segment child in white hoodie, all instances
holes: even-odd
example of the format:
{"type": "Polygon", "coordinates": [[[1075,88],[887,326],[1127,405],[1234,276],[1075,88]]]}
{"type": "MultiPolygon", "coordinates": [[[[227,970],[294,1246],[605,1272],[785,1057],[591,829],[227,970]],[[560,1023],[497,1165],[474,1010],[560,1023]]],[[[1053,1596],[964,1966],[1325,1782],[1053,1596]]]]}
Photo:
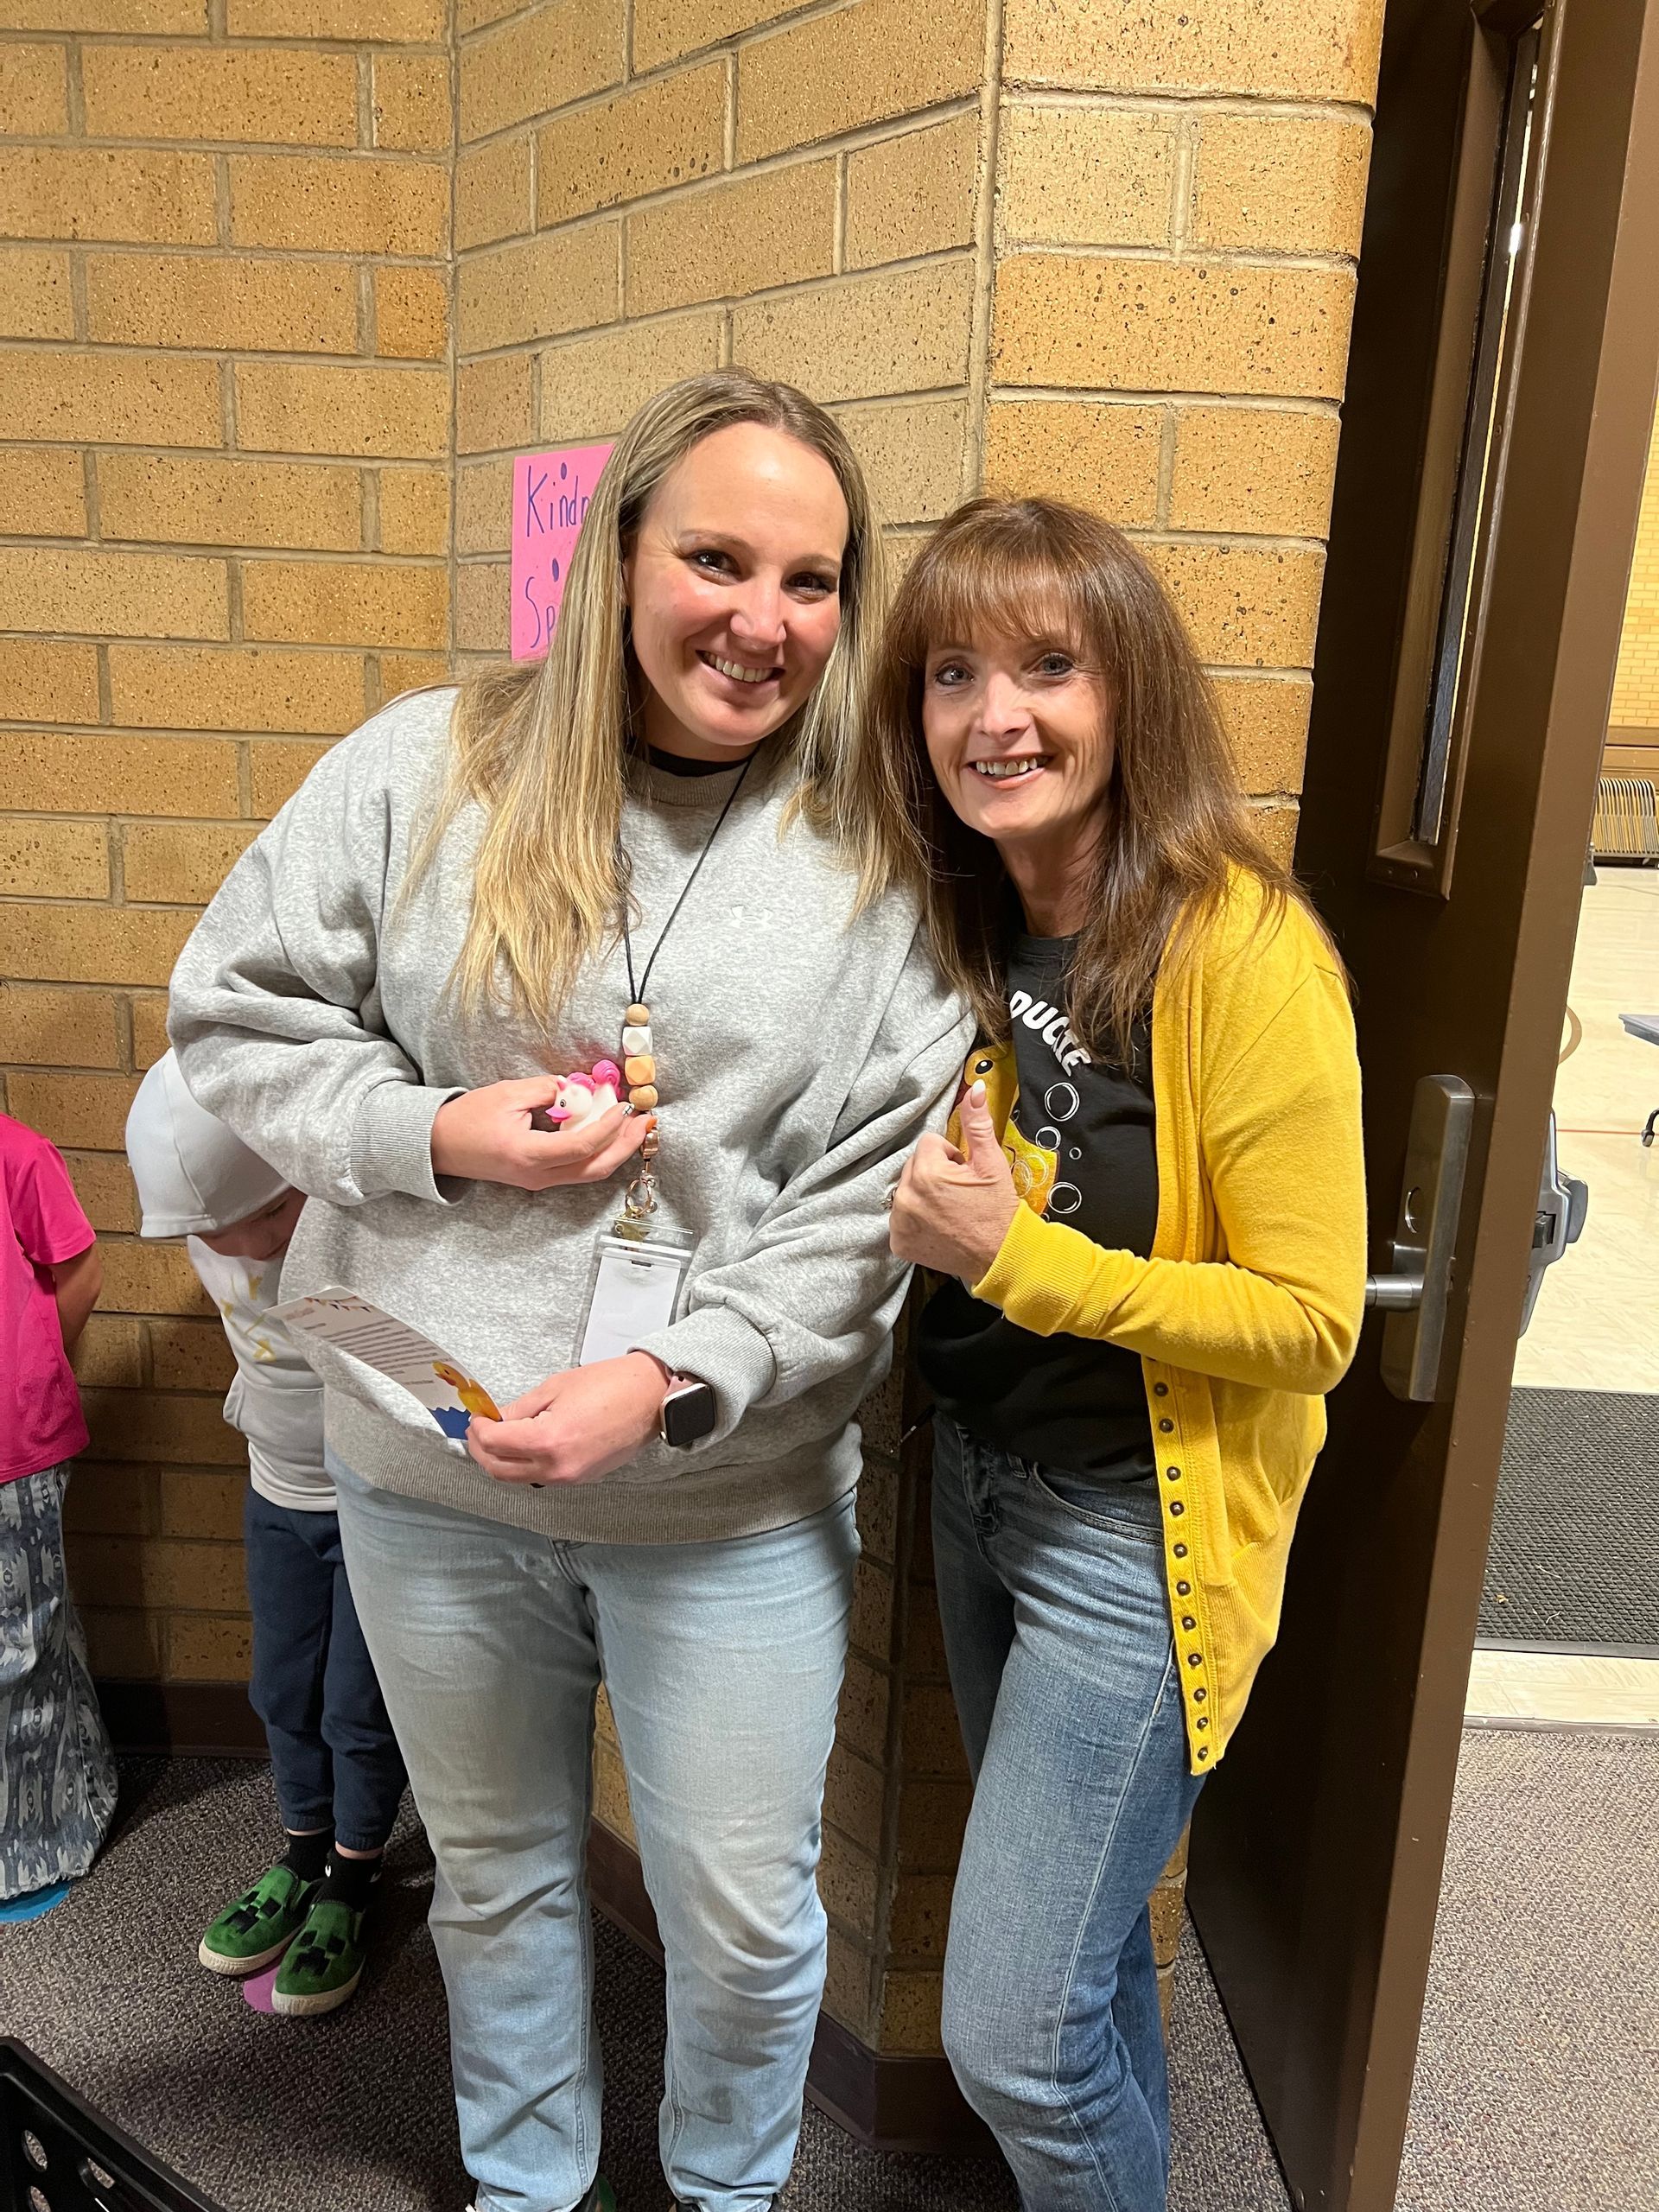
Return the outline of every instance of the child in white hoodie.
{"type": "Polygon", "coordinates": [[[249,1975],[282,1959],[271,1999],[277,2013],[304,2016],[333,2010],[350,1998],[363,1969],[365,1910],[404,1786],[405,1774],[356,1615],[342,1560],[334,1490],[324,1465],[321,1388],[293,1340],[269,1313],[281,1300],[281,1264],[305,1198],[190,1096],[170,1052],[147,1073],[127,1121],[127,1152],[141,1199],[143,1236],[184,1238],[192,1264],[218,1307],[238,1365],[224,1416],[247,1438],[251,1478],[245,1514],[246,1568],[253,1626],[252,1702],[265,1726],[287,1847],[284,1855],[217,1916],[199,1945],[200,1963],[220,1974],[249,1975]]]}

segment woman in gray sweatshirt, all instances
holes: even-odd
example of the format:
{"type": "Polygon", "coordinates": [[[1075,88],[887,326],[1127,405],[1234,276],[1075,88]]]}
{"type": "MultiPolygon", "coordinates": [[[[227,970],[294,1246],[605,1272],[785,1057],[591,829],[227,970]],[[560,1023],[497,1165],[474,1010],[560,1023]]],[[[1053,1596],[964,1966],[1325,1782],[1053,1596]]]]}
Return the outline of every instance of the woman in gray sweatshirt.
{"type": "Polygon", "coordinates": [[[909,1147],[947,1109],[970,1031],[926,949],[897,793],[868,741],[861,700],[879,606],[877,533],[856,463],[835,423],[798,393],[728,370],[690,380],[648,402],[621,435],[588,512],[547,660],[397,701],[334,750],[238,862],[186,948],[174,979],[169,1029],[191,1091],[308,1197],[283,1273],[289,1294],[346,1286],[440,1343],[504,1411],[450,1436],[416,1398],[335,1346],[316,1345],[346,1560],[355,1599],[438,1864],[431,1922],[449,1996],[458,2115],[480,2212],[563,2212],[604,2204],[584,1864],[594,1694],[606,1680],[670,1969],[663,2162],[675,2199],[702,2212],[763,2212],[787,2178],[824,1969],[824,1923],[815,1890],[819,1815],[853,1593],[858,1402],[883,1373],[906,1271],[889,1257],[885,1207],[909,1147]]]}

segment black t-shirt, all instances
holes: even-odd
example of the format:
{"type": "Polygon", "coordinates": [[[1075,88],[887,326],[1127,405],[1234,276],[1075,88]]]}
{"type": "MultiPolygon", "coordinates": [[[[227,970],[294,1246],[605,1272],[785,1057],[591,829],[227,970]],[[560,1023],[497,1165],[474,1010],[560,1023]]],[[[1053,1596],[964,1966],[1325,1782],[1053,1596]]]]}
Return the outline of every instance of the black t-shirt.
{"type": "MultiPolygon", "coordinates": [[[[1149,1255],[1157,1226],[1158,1188],[1148,1022],[1136,1023],[1130,1071],[1082,1052],[1065,1020],[1065,982],[1077,940],[1019,936],[1013,940],[1008,965],[1009,1004],[1019,1084],[1014,1123],[1026,1141],[1056,1156],[1055,1180],[1045,1217],[1063,1220],[1103,1247],[1149,1255]]],[[[918,1336],[918,1362],[941,1410],[985,1440],[1038,1463],[1109,1481],[1150,1478],[1155,1465],[1140,1357],[1122,1347],[1065,1334],[1046,1337],[1024,1330],[953,1281],[940,1289],[924,1313],[918,1336]]]]}

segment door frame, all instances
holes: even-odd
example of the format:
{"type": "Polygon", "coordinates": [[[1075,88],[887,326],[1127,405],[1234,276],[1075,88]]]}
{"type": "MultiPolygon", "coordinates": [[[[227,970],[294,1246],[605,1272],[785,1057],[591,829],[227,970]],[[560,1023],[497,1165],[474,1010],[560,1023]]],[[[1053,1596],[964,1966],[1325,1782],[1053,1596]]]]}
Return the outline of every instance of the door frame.
{"type": "Polygon", "coordinates": [[[1264,1667],[1250,1717],[1198,1803],[1188,1884],[1192,1908],[1296,2204],[1342,2212],[1389,2212],[1406,2129],[1543,1146],[1659,360],[1659,0],[1553,0],[1557,68],[1552,142],[1530,264],[1534,301],[1508,405],[1512,454],[1491,588],[1503,636],[1526,649],[1486,656],[1480,668],[1456,874],[1379,870],[1378,829],[1451,259],[1471,48],[1484,22],[1513,32],[1540,10],[1447,0],[1389,0],[1374,156],[1319,639],[1298,861],[1357,976],[1373,1231],[1394,1220],[1414,1085],[1427,1073],[1467,1074],[1478,1098],[1447,1329],[1442,1402],[1408,1408],[1381,1394],[1373,1327],[1332,1406],[1332,1439],[1303,1511],[1276,1650],[1264,1667]],[[1514,937],[1513,973],[1459,972],[1467,949],[1446,918],[1463,900],[1491,899],[1514,937]],[[1446,1009],[1481,992],[1502,1016],[1495,1074],[1459,1065],[1460,1025],[1446,1009]],[[1416,973],[1433,1002],[1416,1031],[1399,1013],[1416,973]]]}

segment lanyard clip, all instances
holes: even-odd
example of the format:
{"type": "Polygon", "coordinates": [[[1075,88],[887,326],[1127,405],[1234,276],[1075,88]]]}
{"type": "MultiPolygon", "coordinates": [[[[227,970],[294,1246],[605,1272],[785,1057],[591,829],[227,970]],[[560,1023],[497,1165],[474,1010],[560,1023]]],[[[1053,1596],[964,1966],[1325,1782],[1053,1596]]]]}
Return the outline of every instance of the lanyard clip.
{"type": "Polygon", "coordinates": [[[651,1160],[645,1160],[626,1187],[622,1211],[613,1225],[613,1235],[632,1241],[642,1241],[650,1234],[650,1218],[658,1207],[654,1167],[651,1160]]]}

